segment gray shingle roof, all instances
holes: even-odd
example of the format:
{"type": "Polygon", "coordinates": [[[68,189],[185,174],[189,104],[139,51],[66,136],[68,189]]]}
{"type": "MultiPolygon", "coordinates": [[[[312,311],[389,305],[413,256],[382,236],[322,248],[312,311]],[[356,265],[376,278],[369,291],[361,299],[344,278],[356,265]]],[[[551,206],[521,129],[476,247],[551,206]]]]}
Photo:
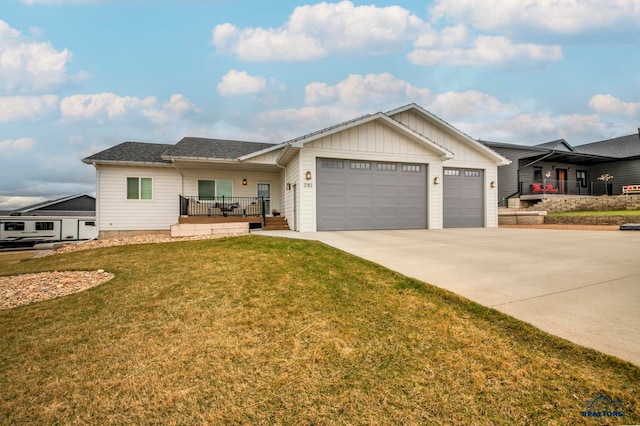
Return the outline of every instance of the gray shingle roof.
{"type": "Polygon", "coordinates": [[[624,158],[640,156],[640,136],[636,134],[624,136],[596,142],[578,146],[575,147],[578,152],[596,155],[608,156],[618,158],[624,158]]]}
{"type": "Polygon", "coordinates": [[[171,161],[162,159],[162,154],[174,145],[166,144],[146,143],[138,142],[124,142],[83,159],[83,162],[91,164],[94,161],[134,162],[149,163],[163,163],[170,164],[171,161]]]}
{"type": "Polygon", "coordinates": [[[536,145],[535,146],[543,148],[547,148],[552,150],[561,151],[568,151],[575,152],[575,148],[571,146],[568,142],[563,139],[558,139],[560,140],[556,140],[536,145]]]}
{"type": "Polygon", "coordinates": [[[173,157],[209,158],[234,160],[246,155],[269,148],[274,146],[274,144],[242,141],[212,139],[191,137],[185,137],[175,145],[170,147],[163,155],[164,158],[173,157]]]}

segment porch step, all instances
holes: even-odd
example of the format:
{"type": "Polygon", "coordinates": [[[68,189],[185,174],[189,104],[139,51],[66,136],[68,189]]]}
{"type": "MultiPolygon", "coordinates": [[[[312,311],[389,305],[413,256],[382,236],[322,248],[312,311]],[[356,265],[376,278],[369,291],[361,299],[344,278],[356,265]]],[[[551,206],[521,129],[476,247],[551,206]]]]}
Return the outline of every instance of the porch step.
{"type": "Polygon", "coordinates": [[[288,230],[290,229],[287,222],[286,218],[282,216],[276,216],[272,217],[265,217],[265,224],[262,230],[288,230]]]}

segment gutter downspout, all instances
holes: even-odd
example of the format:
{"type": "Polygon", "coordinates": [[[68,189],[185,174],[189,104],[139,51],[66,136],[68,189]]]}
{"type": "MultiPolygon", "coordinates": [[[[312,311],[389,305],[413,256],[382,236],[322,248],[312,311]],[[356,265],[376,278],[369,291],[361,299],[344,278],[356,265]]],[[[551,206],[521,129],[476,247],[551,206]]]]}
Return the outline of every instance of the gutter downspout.
{"type": "MultiPolygon", "coordinates": [[[[292,145],[291,144],[287,144],[284,148],[283,152],[275,162],[276,166],[277,166],[284,170],[285,176],[285,189],[284,204],[285,210],[284,208],[285,215],[286,217],[287,207],[287,199],[286,190],[287,181],[288,177],[287,168],[286,166],[282,166],[279,162],[283,155],[290,149],[292,145]]],[[[294,205],[294,209],[295,211],[295,207],[294,205]]],[[[295,223],[295,219],[294,217],[294,221],[295,223]]]]}

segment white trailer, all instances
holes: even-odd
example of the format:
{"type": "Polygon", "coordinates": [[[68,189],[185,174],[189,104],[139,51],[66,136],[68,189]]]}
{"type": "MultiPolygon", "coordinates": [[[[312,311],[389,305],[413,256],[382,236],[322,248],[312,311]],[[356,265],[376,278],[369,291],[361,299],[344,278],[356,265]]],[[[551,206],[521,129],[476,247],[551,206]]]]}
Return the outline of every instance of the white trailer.
{"type": "Polygon", "coordinates": [[[98,234],[95,217],[89,216],[0,216],[0,244],[14,243],[30,243],[87,240],[96,238],[98,234]]]}

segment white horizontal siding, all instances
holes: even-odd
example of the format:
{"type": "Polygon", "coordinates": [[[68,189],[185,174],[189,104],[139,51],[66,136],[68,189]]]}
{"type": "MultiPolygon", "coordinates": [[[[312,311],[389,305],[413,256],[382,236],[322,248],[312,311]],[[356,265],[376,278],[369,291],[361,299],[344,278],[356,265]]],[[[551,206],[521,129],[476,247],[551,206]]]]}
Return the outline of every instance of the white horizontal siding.
{"type": "Polygon", "coordinates": [[[100,165],[98,169],[98,180],[99,184],[97,201],[99,231],[158,230],[169,230],[171,225],[176,223],[179,215],[179,197],[181,189],[181,178],[178,172],[172,168],[149,167],[111,166],[100,165]],[[152,200],[128,200],[126,195],[127,177],[139,177],[152,178],[152,200]]]}

